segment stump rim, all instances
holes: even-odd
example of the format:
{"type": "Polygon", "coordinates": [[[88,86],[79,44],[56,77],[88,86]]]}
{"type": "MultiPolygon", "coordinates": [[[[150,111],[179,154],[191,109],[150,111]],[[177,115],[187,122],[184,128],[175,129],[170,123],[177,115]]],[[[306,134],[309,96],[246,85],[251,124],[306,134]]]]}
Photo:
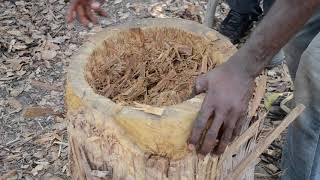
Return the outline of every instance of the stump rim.
{"type": "MultiPolygon", "coordinates": [[[[133,21],[127,23],[106,28],[89,38],[80,48],[77,53],[73,55],[70,59],[69,71],[68,73],[67,80],[73,90],[74,94],[87,102],[86,104],[96,109],[98,107],[106,107],[105,109],[113,107],[118,104],[110,99],[98,94],[94,92],[92,87],[88,83],[85,78],[85,68],[88,62],[88,59],[93,51],[102,44],[106,38],[111,37],[112,32],[116,32],[130,28],[139,27],[144,28],[161,27],[174,28],[178,28],[205,38],[209,38],[208,33],[212,32],[218,37],[217,41],[230,48],[230,51],[225,53],[226,56],[225,61],[237,50],[232,43],[225,37],[215,30],[193,21],[183,19],[171,18],[148,18],[133,21]]],[[[156,108],[171,109],[169,108],[175,109],[180,106],[184,104],[188,104],[192,103],[201,104],[205,95],[201,94],[190,99],[184,101],[178,104],[166,106],[158,107],[156,108]]],[[[123,110],[133,111],[138,114],[143,113],[139,110],[134,109],[134,106],[125,105],[123,110]]],[[[146,116],[150,115],[150,113],[144,113],[146,116]]]]}

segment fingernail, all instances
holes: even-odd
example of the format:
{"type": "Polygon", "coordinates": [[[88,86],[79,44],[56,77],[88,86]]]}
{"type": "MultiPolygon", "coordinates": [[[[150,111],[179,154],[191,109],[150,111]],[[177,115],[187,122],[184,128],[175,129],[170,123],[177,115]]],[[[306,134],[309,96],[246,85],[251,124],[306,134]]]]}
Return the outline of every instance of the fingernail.
{"type": "Polygon", "coordinates": [[[91,4],[91,8],[96,9],[100,7],[101,6],[99,2],[94,2],[92,3],[91,4]]]}
{"type": "Polygon", "coordinates": [[[195,146],[193,144],[189,144],[188,147],[188,149],[192,151],[195,150],[195,146]]]}

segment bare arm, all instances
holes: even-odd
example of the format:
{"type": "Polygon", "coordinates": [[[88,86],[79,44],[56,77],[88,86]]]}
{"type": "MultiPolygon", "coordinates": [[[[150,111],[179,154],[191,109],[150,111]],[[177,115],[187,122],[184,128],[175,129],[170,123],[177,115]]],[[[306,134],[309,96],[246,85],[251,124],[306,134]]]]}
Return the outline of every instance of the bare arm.
{"type": "Polygon", "coordinates": [[[190,148],[196,147],[202,153],[207,155],[213,148],[215,153],[219,154],[223,152],[227,145],[233,138],[239,134],[247,108],[250,99],[252,95],[252,89],[254,82],[254,78],[259,75],[271,59],[286,43],[305,23],[312,15],[320,4],[320,0],[277,0],[269,12],[264,19],[252,34],[250,38],[241,49],[230,58],[227,62],[204,75],[198,77],[196,85],[197,93],[207,92],[207,93],[196,121],[189,140],[190,144],[190,148]]]}
{"type": "Polygon", "coordinates": [[[313,14],[320,4],[320,0],[277,0],[264,19],[252,34],[251,36],[243,48],[240,49],[238,53],[240,56],[249,56],[249,59],[244,58],[235,60],[243,66],[241,66],[244,70],[254,77],[256,77],[272,58],[289,40],[306,22],[313,14]]]}

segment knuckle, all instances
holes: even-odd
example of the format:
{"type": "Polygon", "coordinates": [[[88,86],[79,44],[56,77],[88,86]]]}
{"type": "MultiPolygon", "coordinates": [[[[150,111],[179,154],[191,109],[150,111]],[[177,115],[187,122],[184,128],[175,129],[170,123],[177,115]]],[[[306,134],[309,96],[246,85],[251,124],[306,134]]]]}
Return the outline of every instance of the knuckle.
{"type": "Polygon", "coordinates": [[[197,136],[193,136],[189,139],[189,143],[194,144],[196,144],[198,139],[198,138],[195,137],[197,136]]]}
{"type": "Polygon", "coordinates": [[[235,126],[235,123],[233,122],[229,122],[225,124],[225,126],[224,131],[229,132],[229,131],[233,131],[235,126]]]}
{"type": "Polygon", "coordinates": [[[224,117],[228,116],[230,111],[228,109],[230,108],[222,108],[224,109],[220,111],[220,116],[222,117],[224,117]]]}
{"type": "Polygon", "coordinates": [[[216,138],[218,133],[214,131],[208,131],[207,134],[207,138],[214,142],[215,142],[216,138]]]}
{"type": "Polygon", "coordinates": [[[222,146],[226,146],[226,144],[228,144],[232,136],[228,137],[230,136],[224,136],[221,138],[221,142],[222,146]]]}
{"type": "Polygon", "coordinates": [[[240,116],[242,113],[243,115],[243,108],[239,108],[239,106],[233,109],[233,113],[236,114],[240,116]]]}

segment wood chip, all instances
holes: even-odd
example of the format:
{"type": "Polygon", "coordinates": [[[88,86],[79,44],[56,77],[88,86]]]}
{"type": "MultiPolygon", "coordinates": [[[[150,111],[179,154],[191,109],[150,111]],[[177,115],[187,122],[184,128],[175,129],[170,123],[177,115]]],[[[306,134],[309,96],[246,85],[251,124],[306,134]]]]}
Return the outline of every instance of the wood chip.
{"type": "Polygon", "coordinates": [[[134,103],[135,105],[134,109],[146,112],[147,113],[149,113],[155,115],[161,116],[163,114],[164,110],[164,108],[153,107],[148,105],[136,103],[136,102],[134,103]]]}
{"type": "Polygon", "coordinates": [[[273,164],[267,164],[265,167],[271,171],[273,173],[277,173],[279,170],[280,169],[273,164]]]}

